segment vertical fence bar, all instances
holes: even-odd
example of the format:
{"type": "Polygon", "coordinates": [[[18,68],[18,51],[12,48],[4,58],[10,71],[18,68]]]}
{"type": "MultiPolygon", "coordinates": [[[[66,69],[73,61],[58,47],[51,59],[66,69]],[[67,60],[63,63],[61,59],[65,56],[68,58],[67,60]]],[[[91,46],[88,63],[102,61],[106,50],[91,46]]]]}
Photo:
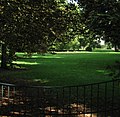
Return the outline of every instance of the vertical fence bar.
{"type": "Polygon", "coordinates": [[[107,117],[107,81],[105,84],[105,117],[107,117]]]}
{"type": "MultiPolygon", "coordinates": [[[[7,101],[8,105],[9,105],[9,101],[10,95],[10,86],[7,86],[7,96],[8,100],[7,98],[8,102],[7,101]]],[[[9,106],[8,110],[10,113],[11,107],[10,106],[9,106]]]]}
{"type": "MultiPolygon", "coordinates": [[[[52,93],[52,89],[48,88],[49,96],[50,97],[49,101],[49,105],[50,111],[49,109],[50,115],[50,117],[52,116],[52,112],[51,101],[52,100],[51,97],[52,93]]],[[[54,95],[53,96],[54,98],[54,95]]]]}
{"type": "Polygon", "coordinates": [[[15,87],[13,87],[13,96],[15,96],[16,90],[15,92],[15,87]]]}
{"type": "Polygon", "coordinates": [[[63,86],[62,91],[62,100],[63,106],[62,104],[63,111],[63,115],[65,113],[64,106],[64,99],[65,101],[64,96],[65,88],[63,86]]]}
{"type": "Polygon", "coordinates": [[[36,93],[33,95],[32,96],[34,99],[36,94],[37,98],[37,100],[34,100],[33,98],[34,103],[33,104],[35,103],[37,105],[36,110],[37,113],[38,111],[39,105],[38,101],[39,103],[39,98],[40,96],[39,91],[39,87],[35,87],[37,88],[33,88],[33,92],[35,89],[37,91],[37,95],[36,93]]]}
{"type": "Polygon", "coordinates": [[[4,92],[4,86],[2,84],[2,98],[3,100],[4,92]]]}
{"type": "Polygon", "coordinates": [[[77,87],[77,113],[79,113],[78,109],[79,103],[79,90],[77,85],[76,89],[77,87]]]}
{"type": "Polygon", "coordinates": [[[12,109],[11,117],[12,116],[14,116],[14,112],[15,106],[14,108],[15,100],[15,87],[13,85],[12,90],[12,95],[11,96],[13,99],[12,106],[13,104],[12,109]]]}
{"type": "Polygon", "coordinates": [[[92,100],[93,96],[92,98],[93,94],[93,85],[91,83],[91,117],[92,117],[92,112],[93,114],[92,110],[93,112],[92,108],[93,102],[92,100]]]}
{"type": "Polygon", "coordinates": [[[7,86],[8,91],[7,92],[8,100],[10,96],[10,86],[7,86]]]}
{"type": "Polygon", "coordinates": [[[99,92],[100,93],[99,89],[100,91],[99,87],[100,89],[99,83],[97,86],[97,117],[99,116],[99,94],[100,96],[99,92]]]}
{"type": "Polygon", "coordinates": [[[114,84],[115,86],[114,81],[113,79],[112,86],[112,116],[114,116],[114,86],[115,88],[114,84]]]}
{"type": "Polygon", "coordinates": [[[56,105],[57,115],[59,113],[58,110],[59,107],[58,100],[59,102],[58,97],[58,88],[55,90],[57,90],[56,93],[57,93],[56,96],[56,105]]]}
{"type": "Polygon", "coordinates": [[[84,117],[85,117],[86,109],[85,110],[86,104],[85,105],[86,101],[86,86],[84,86],[84,90],[83,88],[84,92],[83,91],[84,100],[84,111],[83,109],[84,113],[83,111],[84,117]]]}
{"type": "Polygon", "coordinates": [[[42,103],[43,105],[42,106],[43,114],[42,112],[42,117],[45,117],[46,116],[45,109],[46,102],[45,93],[46,90],[44,86],[42,89],[43,90],[42,103]]]}
{"type": "Polygon", "coordinates": [[[69,95],[69,102],[68,106],[69,112],[68,111],[70,117],[71,111],[71,106],[70,108],[71,102],[71,87],[68,87],[69,93],[68,91],[69,95]]]}
{"type": "Polygon", "coordinates": [[[20,104],[20,106],[17,107],[19,107],[18,113],[21,114],[21,107],[20,108],[21,105],[22,102],[21,101],[22,95],[20,90],[21,88],[19,85],[18,90],[18,104],[19,106],[20,104]]]}

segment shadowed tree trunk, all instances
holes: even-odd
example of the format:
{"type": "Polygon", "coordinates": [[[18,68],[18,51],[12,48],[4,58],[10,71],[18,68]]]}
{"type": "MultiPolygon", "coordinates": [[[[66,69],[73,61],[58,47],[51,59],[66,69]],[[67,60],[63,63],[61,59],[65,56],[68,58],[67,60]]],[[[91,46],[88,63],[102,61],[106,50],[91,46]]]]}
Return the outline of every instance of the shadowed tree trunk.
{"type": "Polygon", "coordinates": [[[2,44],[1,52],[2,50],[1,55],[1,68],[7,68],[7,55],[6,50],[7,52],[6,45],[7,44],[2,44]]]}
{"type": "Polygon", "coordinates": [[[15,60],[16,60],[15,53],[15,48],[14,48],[11,46],[10,45],[9,52],[8,61],[10,65],[11,69],[13,66],[12,62],[15,60]]]}
{"type": "Polygon", "coordinates": [[[117,44],[115,44],[115,52],[118,52],[119,51],[118,48],[117,44]]]}

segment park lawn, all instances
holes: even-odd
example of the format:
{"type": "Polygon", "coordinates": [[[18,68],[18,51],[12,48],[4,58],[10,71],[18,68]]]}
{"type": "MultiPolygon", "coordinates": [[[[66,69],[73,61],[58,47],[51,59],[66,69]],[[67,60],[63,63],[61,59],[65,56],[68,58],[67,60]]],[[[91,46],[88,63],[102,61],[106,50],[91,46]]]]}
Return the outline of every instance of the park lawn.
{"type": "MultiPolygon", "coordinates": [[[[116,60],[120,60],[120,52],[78,52],[70,53],[65,52],[67,53],[58,53],[53,55],[49,54],[47,54],[44,56],[37,54],[35,54],[31,57],[33,58],[22,58],[17,61],[15,61],[23,67],[21,68],[25,68],[25,70],[5,70],[0,73],[0,77],[8,82],[13,82],[18,81],[22,79],[27,80],[31,82],[36,82],[41,85],[61,86],[70,85],[78,85],[92,83],[98,82],[111,80],[113,78],[108,75],[108,70],[105,68],[109,65],[110,65],[114,64],[116,60]]],[[[23,54],[21,53],[17,53],[19,56],[23,56],[23,54]]]]}

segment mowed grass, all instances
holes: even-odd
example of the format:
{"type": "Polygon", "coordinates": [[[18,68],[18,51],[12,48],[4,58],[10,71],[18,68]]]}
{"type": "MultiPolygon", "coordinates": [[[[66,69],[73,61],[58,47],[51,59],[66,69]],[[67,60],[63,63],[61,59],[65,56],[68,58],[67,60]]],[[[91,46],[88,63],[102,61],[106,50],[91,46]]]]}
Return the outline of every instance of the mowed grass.
{"type": "MultiPolygon", "coordinates": [[[[0,78],[6,79],[9,82],[11,79],[18,80],[22,79],[31,81],[36,82],[41,85],[59,86],[72,85],[78,85],[83,84],[94,83],[103,81],[107,81],[112,79],[113,78],[109,76],[106,67],[115,63],[115,61],[120,60],[120,52],[79,52],[69,53],[65,52],[67,53],[58,53],[54,55],[48,54],[47,54],[44,56],[43,56],[39,54],[35,54],[31,57],[33,58],[24,58],[20,59],[17,61],[16,62],[26,69],[24,70],[6,70],[1,72],[0,74],[0,78]]],[[[17,53],[18,55],[22,57],[23,55],[23,53],[17,53]]]]}

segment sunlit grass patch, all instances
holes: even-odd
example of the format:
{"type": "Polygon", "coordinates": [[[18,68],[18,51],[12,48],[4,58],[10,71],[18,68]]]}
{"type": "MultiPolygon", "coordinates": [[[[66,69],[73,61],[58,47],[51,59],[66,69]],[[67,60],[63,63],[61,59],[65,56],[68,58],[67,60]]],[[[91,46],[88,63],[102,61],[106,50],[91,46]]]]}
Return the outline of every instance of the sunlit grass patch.
{"type": "Polygon", "coordinates": [[[31,65],[35,65],[40,64],[36,62],[32,62],[20,61],[15,61],[12,63],[18,64],[31,65]]]}
{"type": "Polygon", "coordinates": [[[40,83],[48,83],[49,81],[50,80],[42,79],[34,79],[33,81],[40,83]]]}

